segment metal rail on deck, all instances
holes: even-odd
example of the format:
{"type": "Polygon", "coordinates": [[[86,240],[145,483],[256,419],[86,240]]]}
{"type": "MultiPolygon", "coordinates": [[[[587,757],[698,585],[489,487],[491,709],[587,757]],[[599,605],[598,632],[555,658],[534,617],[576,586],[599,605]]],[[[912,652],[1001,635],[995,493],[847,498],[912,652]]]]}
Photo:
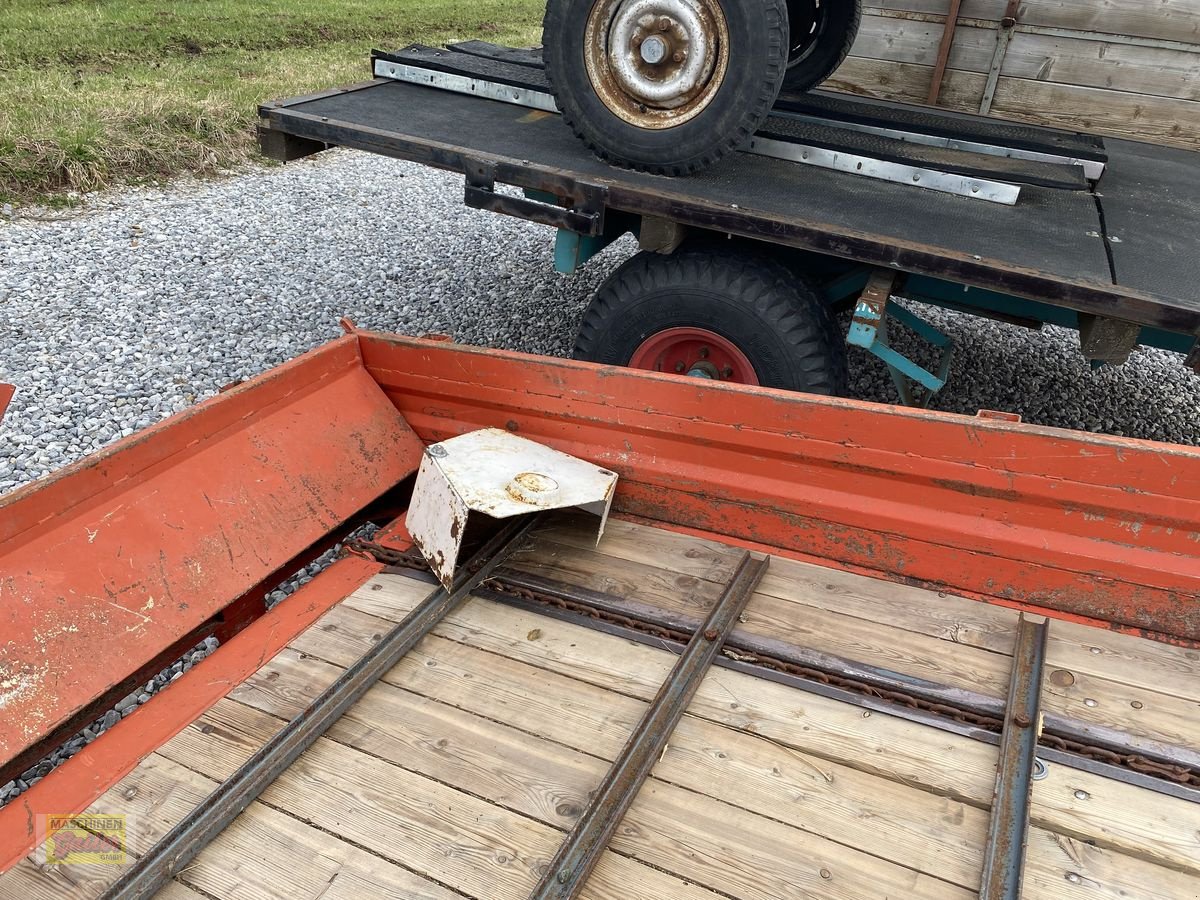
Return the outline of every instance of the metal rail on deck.
{"type": "MultiPolygon", "coordinates": [[[[1013,206],[1020,196],[1021,186],[997,180],[969,177],[923,167],[813,146],[794,141],[758,136],[746,143],[745,151],[753,154],[900,184],[912,185],[949,194],[1013,206]]],[[[545,91],[505,84],[455,73],[450,73],[386,59],[375,59],[374,76],[492,100],[547,112],[558,112],[555,98],[545,91]]]]}
{"type": "Polygon", "coordinates": [[[565,900],[577,897],[655,763],[659,760],[672,733],[768,567],[768,559],[754,559],[747,551],[742,557],[733,577],[703,623],[696,631],[619,756],[592,797],[586,809],[549,865],[529,900],[565,900]]]}
{"type": "Polygon", "coordinates": [[[336,679],[313,703],[258,750],[190,815],[180,822],[101,896],[105,900],[139,900],[152,896],[191,861],[202,850],[448,614],[492,573],[524,540],[537,518],[527,515],[511,523],[486,543],[458,576],[449,592],[440,585],[401,621],[380,642],[336,679]]]}
{"type": "MultiPolygon", "coordinates": [[[[747,673],[811,693],[999,746],[1007,701],[964,688],[920,682],[895,671],[771,637],[739,632],[730,635],[714,665],[747,673]]],[[[1043,717],[1038,758],[1191,802],[1200,802],[1200,764],[1195,751],[1144,737],[1133,737],[1098,724],[1047,713],[1043,717]]],[[[682,652],[700,620],[530,573],[506,569],[483,585],[479,596],[673,652],[682,652]]],[[[352,545],[391,567],[389,571],[432,581],[426,561],[410,552],[393,551],[377,544],[358,541],[352,545]]]]}
{"type": "Polygon", "coordinates": [[[1049,627],[1048,621],[1034,622],[1021,615],[1019,622],[997,773],[990,824],[985,854],[980,900],[1019,900],[1030,814],[1032,785],[1041,723],[1040,719],[1041,691],[1049,627]]]}

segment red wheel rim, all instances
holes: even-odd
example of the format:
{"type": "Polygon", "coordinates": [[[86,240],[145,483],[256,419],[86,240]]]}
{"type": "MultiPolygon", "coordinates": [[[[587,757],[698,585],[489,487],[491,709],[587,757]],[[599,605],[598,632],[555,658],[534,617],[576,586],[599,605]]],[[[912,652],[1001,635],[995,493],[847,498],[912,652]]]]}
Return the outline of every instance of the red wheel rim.
{"type": "Polygon", "coordinates": [[[759,385],[760,381],[748,358],[734,343],[722,336],[706,329],[689,327],[675,327],[653,334],[636,349],[629,363],[630,367],[739,384],[759,385]]]}

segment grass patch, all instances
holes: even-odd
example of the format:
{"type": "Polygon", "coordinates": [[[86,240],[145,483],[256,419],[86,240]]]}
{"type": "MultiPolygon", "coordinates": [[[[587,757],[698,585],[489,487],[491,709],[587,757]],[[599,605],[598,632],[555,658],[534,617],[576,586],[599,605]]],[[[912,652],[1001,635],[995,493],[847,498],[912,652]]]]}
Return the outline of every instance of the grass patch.
{"type": "Polygon", "coordinates": [[[368,52],[373,47],[396,48],[416,41],[433,44],[475,38],[526,46],[539,42],[543,0],[171,0],[164,2],[141,0],[3,0],[0,4],[0,193],[1,202],[59,201],[71,191],[86,192],[113,184],[155,181],[183,173],[210,174],[256,157],[253,127],[259,102],[369,78],[368,52]]]}

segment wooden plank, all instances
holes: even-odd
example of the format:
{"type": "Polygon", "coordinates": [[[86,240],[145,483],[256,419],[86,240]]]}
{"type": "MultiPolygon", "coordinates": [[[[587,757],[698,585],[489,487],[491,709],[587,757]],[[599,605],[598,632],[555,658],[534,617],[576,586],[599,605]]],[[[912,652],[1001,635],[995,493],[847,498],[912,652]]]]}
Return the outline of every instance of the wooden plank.
{"type": "Polygon", "coordinates": [[[205,895],[176,881],[177,882],[170,882],[155,895],[156,900],[205,900],[205,895]]]}
{"type": "MultiPolygon", "coordinates": [[[[461,896],[262,804],[254,803],[181,874],[184,885],[175,884],[158,895],[182,899],[199,891],[211,897],[299,898],[329,896],[325,891],[346,877],[351,885],[360,880],[386,887],[390,895],[415,900],[451,900],[461,896]]],[[[153,754],[89,808],[89,813],[126,815],[131,856],[140,856],[216,787],[217,782],[160,754],[153,754]]],[[[37,867],[27,859],[0,878],[0,897],[19,897],[23,900],[71,900],[97,897],[121,874],[125,867],[106,865],[37,867]]],[[[241,754],[248,755],[260,742],[243,745],[241,754]]]]}
{"type": "MultiPolygon", "coordinates": [[[[682,721],[654,774],[656,778],[733,804],[977,890],[987,813],[976,807],[863,773],[842,764],[785,747],[765,739],[689,716],[682,721]]],[[[436,637],[389,673],[386,683],[404,687],[397,698],[411,691],[609,760],[618,752],[644,704],[568,678],[436,637]]],[[[1046,891],[1029,890],[1026,896],[1058,897],[1063,880],[1073,873],[1096,885],[1097,896],[1125,897],[1140,891],[1157,891],[1166,897],[1182,883],[1178,877],[1036,827],[1031,833],[1030,871],[1046,891]]],[[[345,733],[356,745],[383,755],[395,751],[409,761],[437,742],[431,731],[418,738],[397,734],[407,713],[383,703],[371,723],[354,713],[345,733]]],[[[304,655],[352,661],[356,644],[369,639],[380,620],[345,610],[336,630],[305,635],[304,655]]],[[[291,715],[293,699],[279,687],[311,676],[285,672],[256,679],[259,695],[241,699],[280,715],[291,715]]],[[[308,666],[312,659],[291,663],[281,655],[271,668],[308,666]]],[[[452,740],[440,752],[454,754],[462,743],[452,740]]]]}
{"type": "MultiPolygon", "coordinates": [[[[1106,0],[1102,4],[1091,0],[1024,0],[1018,20],[1024,24],[1081,31],[1128,35],[1192,43],[1200,40],[1200,4],[1194,0],[1162,0],[1152,3],[1141,0],[1106,0]]],[[[948,10],[948,0],[869,0],[868,9],[915,12],[944,16],[948,10]]],[[[997,21],[1003,16],[1008,0],[964,0],[961,14],[963,18],[997,21]]]]}
{"type": "MultiPolygon", "coordinates": [[[[802,752],[842,762],[854,768],[983,807],[989,805],[994,781],[995,748],[886,715],[864,714],[862,710],[736,672],[721,670],[709,674],[688,712],[728,727],[747,730],[802,752]]],[[[1036,783],[1035,824],[1079,841],[1097,841],[1097,845],[1184,870],[1196,871],[1195,834],[1200,831],[1200,807],[1085,773],[1054,767],[1056,777],[1036,783]],[[1086,801],[1075,797],[1076,790],[1086,793],[1086,801]]],[[[646,699],[656,691],[673,658],[665,652],[600,633],[586,632],[585,640],[578,627],[538,618],[536,640],[531,640],[528,613],[474,599],[439,626],[438,635],[602,687],[646,699]]],[[[381,590],[359,590],[344,605],[395,622],[419,597],[421,584],[402,577],[377,578],[381,590]]]]}
{"type": "MultiPolygon", "coordinates": [[[[921,588],[776,556],[759,587],[761,593],[946,640],[1011,656],[1018,611],[921,588]]],[[[1080,672],[1200,703],[1200,651],[1057,619],[1051,631],[1048,660],[1050,667],[1080,672]]],[[[612,519],[598,548],[573,517],[565,517],[538,531],[535,539],[585,550],[591,549],[619,560],[662,567],[678,573],[721,582],[730,576],[736,553],[718,542],[617,519],[612,519]]]]}
{"type": "MultiPolygon", "coordinates": [[[[446,766],[467,767],[476,773],[473,782],[459,785],[480,796],[568,828],[582,809],[588,792],[623,746],[645,703],[438,638],[423,652],[401,666],[330,733],[333,738],[450,784],[457,775],[446,766]],[[542,747],[519,735],[553,740],[554,746],[542,747]],[[506,722],[502,727],[475,721],[477,717],[506,722]]],[[[897,876],[883,860],[977,890],[986,817],[979,809],[960,810],[961,804],[784,749],[765,740],[686,717],[655,770],[655,778],[810,832],[787,837],[797,854],[829,863],[835,858],[883,884],[894,883],[897,876]],[[832,846],[836,842],[880,858],[857,862],[832,846]]],[[[278,658],[256,683],[257,691],[238,700],[276,716],[293,715],[296,690],[310,678],[325,684],[341,670],[310,657],[347,656],[341,637],[322,632],[306,642],[306,660],[278,658]]],[[[627,852],[668,869],[681,863],[666,855],[649,860],[640,844],[628,843],[627,852]]],[[[689,816],[722,816],[721,806],[694,798],[689,816]]],[[[702,870],[687,861],[693,878],[728,891],[728,872],[718,882],[707,882],[702,870]]],[[[639,814],[628,821],[639,834],[649,831],[639,814]]],[[[752,848],[729,846],[741,857],[752,848]]],[[[672,793],[662,802],[678,803],[672,793]]],[[[851,877],[838,891],[850,889],[851,877]]]]}
{"type": "Polygon", "coordinates": [[[611,517],[607,521],[604,535],[598,545],[594,537],[587,537],[587,520],[580,514],[567,512],[557,516],[536,531],[532,538],[535,542],[544,538],[555,543],[587,550],[603,548],[601,552],[644,565],[660,565],[676,572],[723,584],[732,577],[740,551],[718,542],[611,517]],[[668,557],[670,565],[663,564],[668,557]]]}
{"type": "Polygon", "coordinates": [[[454,900],[463,896],[383,858],[360,849],[272,807],[257,802],[225,830],[194,862],[183,877],[194,883],[204,885],[206,893],[216,897],[295,898],[316,898],[381,896],[418,900],[454,900]],[[322,873],[323,880],[312,877],[315,872],[322,873]]]}
{"type": "MultiPolygon", "coordinates": [[[[263,794],[263,801],[380,855],[471,896],[501,899],[526,897],[562,837],[561,831],[322,737],[263,794]]],[[[639,884],[639,896],[661,900],[713,900],[712,893],[609,851],[589,882],[589,897],[619,900],[627,896],[627,884],[639,884]]],[[[185,743],[173,749],[192,767],[212,770],[218,761],[206,746],[190,754],[185,743]]]]}
{"type": "MultiPolygon", "coordinates": [[[[936,64],[944,23],[939,20],[906,19],[865,12],[857,39],[851,49],[850,57],[898,63],[912,63],[932,67],[936,64]]],[[[956,30],[948,65],[952,70],[987,73],[995,47],[995,30],[961,25],[956,30]]]]}
{"type": "Polygon", "coordinates": [[[1161,142],[1192,149],[1200,148],[1200,102],[1126,93],[1119,91],[1069,85],[1056,85],[1032,80],[1001,77],[992,109],[997,115],[1016,118],[1033,123],[1161,142]]]}
{"type": "MultiPolygon", "coordinates": [[[[897,62],[850,56],[823,85],[827,88],[866,97],[918,104],[923,104],[934,68],[930,65],[897,62]]],[[[948,67],[944,76],[943,90],[939,97],[939,107],[962,112],[977,113],[987,76],[948,67]]]]}
{"type": "Polygon", "coordinates": [[[1197,53],[1110,43],[1094,40],[1018,32],[1009,46],[1002,72],[1005,76],[1062,84],[1101,88],[1125,93],[1150,95],[1194,101],[1200,100],[1200,57],[1197,53]]]}
{"type": "MultiPolygon", "coordinates": [[[[1116,43],[1085,35],[1043,34],[1016,30],[1006,53],[1002,75],[1059,84],[1104,88],[1121,92],[1200,101],[1200,53],[1116,43]]],[[[866,14],[851,53],[852,57],[934,66],[944,25],[938,22],[901,19],[886,15],[866,14]]],[[[991,66],[996,42],[995,28],[957,27],[948,66],[952,69],[986,74],[991,66]]]]}
{"type": "MultiPolygon", "coordinates": [[[[1049,84],[1028,79],[1018,79],[1001,77],[992,114],[1010,120],[1126,138],[1154,141],[1187,149],[1200,149],[1200,104],[1190,101],[1088,87],[1049,84]]],[[[832,89],[870,97],[922,104],[927,93],[933,66],[850,57],[825,85],[832,89]]],[[[977,112],[986,77],[978,73],[947,69],[939,106],[963,112],[977,112]]]]}
{"type": "MultiPolygon", "coordinates": [[[[657,782],[643,789],[612,844],[615,851],[737,897],[782,897],[798,892],[818,892],[830,898],[863,897],[875,890],[894,896],[970,899],[974,893],[913,871],[669,784],[657,782]]],[[[586,804],[589,790],[603,778],[608,762],[456,708],[393,688],[376,688],[337,727],[337,740],[411,771],[529,817],[565,829],[571,826],[586,804]]],[[[311,676],[328,683],[341,671],[311,659],[297,660],[290,679],[301,685],[311,676]]],[[[261,713],[253,714],[224,708],[219,730],[253,729],[261,713]]],[[[187,759],[197,761],[211,752],[198,746],[187,759]]],[[[282,677],[263,685],[268,692],[286,683],[282,677]]],[[[285,709],[290,706],[286,686],[280,695],[285,709]]],[[[269,693],[259,696],[270,706],[269,693]]]]}
{"type": "MultiPolygon", "coordinates": [[[[127,849],[132,857],[140,856],[171,827],[193,809],[216,786],[216,782],[153,754],[90,807],[88,813],[127,815],[127,849]]],[[[39,869],[26,861],[0,879],[0,894],[16,896],[19,884],[29,898],[52,897],[90,898],[97,896],[122,873],[125,867],[116,865],[50,866],[39,869]]],[[[309,882],[305,882],[306,870],[300,869],[295,872],[296,887],[302,891],[306,884],[315,890],[333,874],[333,869],[318,873],[309,882]]],[[[265,877],[255,880],[261,884],[270,883],[270,877],[278,878],[277,860],[264,858],[260,870],[265,877]]],[[[208,884],[202,878],[199,882],[189,881],[190,886],[220,890],[219,884],[208,884]]],[[[221,877],[220,884],[229,885],[229,877],[221,877]]]]}
{"type": "MultiPolygon", "coordinates": [[[[1007,694],[1011,661],[1006,655],[968,646],[949,647],[942,638],[896,627],[882,615],[870,620],[774,597],[759,590],[749,602],[733,634],[773,638],[846,659],[864,662],[936,684],[962,688],[1002,700],[1007,694]]],[[[626,561],[617,566],[603,553],[562,545],[539,537],[535,553],[523,554],[513,562],[513,568],[699,619],[706,615],[721,586],[659,567],[626,561]]],[[[1192,746],[1197,739],[1191,724],[1196,701],[1134,686],[1081,671],[1054,669],[1044,688],[1043,709],[1078,721],[1117,728],[1137,736],[1178,746],[1192,746]]],[[[781,593],[788,589],[776,573],[771,580],[781,593]]]]}

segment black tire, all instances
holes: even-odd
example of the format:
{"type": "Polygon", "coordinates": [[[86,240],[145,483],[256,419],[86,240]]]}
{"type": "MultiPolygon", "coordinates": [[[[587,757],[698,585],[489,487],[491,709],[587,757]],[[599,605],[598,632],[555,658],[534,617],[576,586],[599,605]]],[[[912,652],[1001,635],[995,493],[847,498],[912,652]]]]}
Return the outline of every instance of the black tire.
{"type": "Polygon", "coordinates": [[[857,36],[862,16],[862,0],[789,0],[789,59],[783,87],[784,91],[803,92],[816,87],[833,75],[847,57],[857,36]]]}
{"type": "Polygon", "coordinates": [[[716,333],[736,346],[750,362],[761,386],[825,395],[845,395],[848,381],[845,351],[831,311],[814,290],[770,252],[735,242],[702,240],[687,244],[670,257],[643,251],[622,265],[598,290],[584,315],[574,350],[574,358],[605,364],[628,365],[639,348],[654,335],[673,328],[700,328],[716,333]]]}
{"type": "MultiPolygon", "coordinates": [[[[670,125],[679,114],[650,109],[630,94],[621,96],[643,113],[642,121],[659,115],[657,126],[645,128],[618,115],[599,95],[588,72],[585,33],[592,12],[611,0],[549,0],[544,20],[543,55],[547,76],[565,121],[596,155],[610,163],[657,174],[676,176],[692,173],[711,165],[746,142],[767,117],[781,89],[786,68],[787,40],[787,0],[714,0],[724,17],[728,35],[728,60],[722,79],[712,79],[713,88],[704,106],[687,121],[670,125]]],[[[625,115],[639,119],[637,109],[630,109],[625,115]]],[[[605,78],[606,85],[615,83],[614,78],[605,78]]]]}

